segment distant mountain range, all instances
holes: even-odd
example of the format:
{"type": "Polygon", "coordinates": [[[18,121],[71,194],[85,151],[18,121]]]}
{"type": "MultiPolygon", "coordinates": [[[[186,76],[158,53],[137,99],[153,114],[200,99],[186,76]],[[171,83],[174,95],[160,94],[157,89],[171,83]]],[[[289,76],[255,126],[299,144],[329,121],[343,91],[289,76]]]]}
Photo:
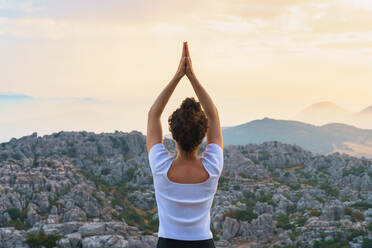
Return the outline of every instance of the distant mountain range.
{"type": "Polygon", "coordinates": [[[17,101],[32,100],[33,98],[33,97],[26,95],[22,94],[8,93],[0,93],[0,101],[17,101]]]}
{"type": "MultiPolygon", "coordinates": [[[[343,152],[355,156],[361,156],[372,157],[372,105],[358,112],[352,112],[328,101],[313,104],[306,108],[295,116],[295,120],[282,120],[266,118],[249,122],[241,125],[229,127],[221,127],[224,138],[224,144],[242,145],[250,143],[260,143],[274,140],[290,144],[296,144],[315,153],[326,154],[334,152],[343,152]],[[356,127],[366,128],[361,129],[356,127]]],[[[5,116],[0,123],[0,136],[3,141],[8,140],[12,137],[19,136],[35,131],[47,133],[56,130],[98,130],[103,127],[117,129],[117,123],[125,121],[110,112],[115,113],[115,107],[122,108],[120,104],[105,105],[99,104],[100,100],[89,98],[75,98],[71,97],[51,98],[43,98],[14,93],[0,93],[0,102],[3,107],[0,111],[0,115],[5,116]]],[[[166,134],[166,138],[172,138],[170,134],[166,134]]]]}
{"type": "Polygon", "coordinates": [[[370,114],[371,116],[372,112],[372,105],[368,107],[359,112],[359,114],[363,114],[361,115],[366,114],[370,114]]]}
{"type": "Polygon", "coordinates": [[[13,93],[0,93],[0,101],[17,102],[33,100],[44,101],[52,101],[56,102],[60,101],[70,101],[89,102],[94,102],[98,100],[93,98],[87,97],[65,97],[45,98],[35,97],[23,94],[13,93]]]}
{"type": "Polygon", "coordinates": [[[327,154],[335,152],[345,153],[356,156],[372,157],[372,129],[360,129],[353,126],[339,123],[332,123],[320,126],[309,124],[303,122],[286,120],[280,120],[265,118],[260,120],[255,120],[244,124],[223,129],[224,145],[244,145],[250,143],[260,143],[268,141],[278,141],[290,144],[296,144],[315,153],[323,154],[327,154]]]}
{"type": "Polygon", "coordinates": [[[323,101],[311,105],[306,108],[294,116],[293,119],[296,120],[314,124],[317,125],[322,125],[328,123],[343,123],[357,126],[363,128],[372,129],[372,105],[358,112],[354,112],[343,108],[330,101],[323,101]]]}

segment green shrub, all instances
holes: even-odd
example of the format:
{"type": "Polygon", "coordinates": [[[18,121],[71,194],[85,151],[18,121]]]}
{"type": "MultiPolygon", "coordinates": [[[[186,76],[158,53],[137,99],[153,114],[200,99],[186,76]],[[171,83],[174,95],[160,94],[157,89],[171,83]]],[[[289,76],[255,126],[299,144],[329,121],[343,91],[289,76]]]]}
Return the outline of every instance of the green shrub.
{"type": "Polygon", "coordinates": [[[274,206],[274,208],[277,204],[272,200],[273,195],[272,193],[266,194],[262,194],[262,192],[260,196],[256,198],[257,201],[264,202],[269,203],[267,204],[274,206]]]}
{"type": "MultiPolygon", "coordinates": [[[[304,226],[307,220],[307,217],[301,216],[296,219],[296,224],[299,226],[304,226]]],[[[292,241],[294,241],[293,239],[292,241]]]]}
{"type": "Polygon", "coordinates": [[[262,158],[261,156],[260,160],[268,160],[270,157],[271,156],[270,153],[269,153],[265,151],[263,152],[262,153],[262,158]]]}
{"type": "Polygon", "coordinates": [[[371,232],[372,232],[372,222],[370,222],[367,227],[367,230],[371,232]]]}
{"type": "Polygon", "coordinates": [[[19,218],[21,214],[19,209],[15,208],[11,208],[7,209],[7,211],[8,213],[12,219],[13,220],[15,220],[19,218]]]}
{"type": "Polygon", "coordinates": [[[250,221],[256,218],[257,218],[257,213],[256,215],[253,211],[253,208],[251,206],[247,206],[247,209],[245,210],[237,210],[237,218],[238,220],[252,222],[250,221]]]}
{"type": "Polygon", "coordinates": [[[16,153],[12,155],[12,158],[15,160],[21,160],[22,156],[20,153],[16,153]]]}
{"type": "Polygon", "coordinates": [[[249,178],[249,176],[244,172],[240,172],[239,175],[240,176],[244,178],[249,178]]]}
{"type": "Polygon", "coordinates": [[[109,168],[104,168],[103,170],[102,168],[101,174],[104,175],[108,175],[110,173],[111,169],[109,168]]]}
{"type": "Polygon", "coordinates": [[[102,145],[100,144],[98,144],[97,147],[97,153],[100,155],[104,155],[104,150],[102,145]]]}
{"type": "Polygon", "coordinates": [[[309,216],[320,216],[322,213],[322,211],[317,209],[312,209],[309,214],[311,215],[309,216]]]}
{"type": "Polygon", "coordinates": [[[314,187],[318,185],[319,183],[317,179],[311,179],[304,181],[304,184],[307,184],[314,187]]]}
{"type": "Polygon", "coordinates": [[[354,222],[360,221],[364,221],[365,219],[364,215],[362,213],[355,211],[353,211],[351,215],[351,220],[354,222]]]}
{"type": "Polygon", "coordinates": [[[344,209],[343,210],[345,215],[347,215],[351,216],[352,212],[353,212],[351,208],[349,207],[344,207],[344,209]]]}
{"type": "Polygon", "coordinates": [[[87,170],[83,169],[81,169],[77,171],[88,179],[94,182],[97,186],[99,185],[103,185],[107,187],[109,186],[108,182],[104,180],[101,176],[96,176],[92,173],[87,170]]]}
{"type": "Polygon", "coordinates": [[[120,147],[120,143],[119,140],[114,137],[111,136],[109,137],[111,141],[113,144],[113,148],[117,149],[118,148],[120,147]]]}
{"type": "Polygon", "coordinates": [[[320,188],[325,191],[327,195],[330,195],[336,198],[338,198],[339,194],[339,193],[338,189],[334,188],[332,188],[332,187],[328,182],[324,182],[324,183],[320,185],[320,188]]]}
{"type": "Polygon", "coordinates": [[[8,155],[6,153],[3,153],[2,155],[1,153],[0,160],[7,160],[8,159],[8,155]]]}
{"type": "Polygon", "coordinates": [[[372,208],[372,204],[365,201],[361,201],[363,202],[358,202],[350,206],[359,210],[360,210],[364,211],[370,209],[368,208],[372,208]]]}
{"type": "Polygon", "coordinates": [[[235,190],[240,190],[240,186],[238,185],[234,185],[233,188],[235,190]]]}
{"type": "Polygon", "coordinates": [[[28,235],[26,242],[31,248],[38,248],[42,247],[51,248],[56,246],[56,242],[63,237],[60,235],[52,234],[47,236],[41,228],[37,235],[33,234],[32,233],[28,235]]]}
{"type": "Polygon", "coordinates": [[[363,239],[362,248],[371,248],[372,246],[372,239],[364,238],[363,239]]]}
{"type": "Polygon", "coordinates": [[[355,229],[347,236],[347,240],[350,241],[354,239],[355,237],[362,236],[363,236],[367,233],[361,229],[355,229]]]}
{"type": "Polygon", "coordinates": [[[339,240],[335,239],[334,240],[330,240],[324,241],[325,240],[318,241],[314,241],[313,246],[313,248],[348,248],[350,247],[347,241],[343,240],[339,240]]]}
{"type": "Polygon", "coordinates": [[[364,215],[360,212],[356,211],[353,211],[350,207],[346,207],[342,210],[344,210],[344,214],[350,216],[352,221],[355,222],[360,221],[364,221],[365,219],[364,215]]]}
{"type": "Polygon", "coordinates": [[[352,175],[359,176],[365,172],[366,168],[361,165],[357,166],[359,167],[354,167],[348,170],[348,169],[343,168],[342,172],[342,176],[344,177],[350,175],[352,175]]]}
{"type": "Polygon", "coordinates": [[[296,204],[291,204],[290,206],[289,204],[286,208],[287,213],[295,213],[297,209],[297,208],[296,204]]]}
{"type": "Polygon", "coordinates": [[[131,180],[131,178],[132,180],[136,171],[136,167],[132,167],[127,170],[127,173],[126,177],[131,180]]]}
{"type": "Polygon", "coordinates": [[[244,191],[243,194],[246,200],[250,199],[254,199],[255,198],[255,194],[252,192],[248,191],[244,191]]]}
{"type": "Polygon", "coordinates": [[[125,138],[123,137],[118,138],[120,139],[121,146],[120,148],[121,152],[123,155],[127,155],[129,153],[130,149],[128,144],[125,138]]]}
{"type": "Polygon", "coordinates": [[[295,191],[300,189],[301,188],[300,184],[288,184],[288,185],[291,189],[295,191]]]}
{"type": "Polygon", "coordinates": [[[214,241],[218,241],[220,239],[217,235],[216,231],[213,229],[211,229],[213,235],[213,239],[214,241]]]}
{"type": "Polygon", "coordinates": [[[77,155],[77,151],[75,147],[73,146],[69,146],[67,149],[66,155],[68,155],[70,157],[76,157],[77,155]]]}
{"type": "Polygon", "coordinates": [[[104,206],[104,202],[102,198],[98,196],[94,191],[92,194],[92,195],[97,201],[101,206],[104,206]]]}
{"type": "Polygon", "coordinates": [[[24,221],[27,215],[27,210],[28,202],[26,202],[26,206],[20,211],[19,209],[15,208],[11,208],[7,210],[7,211],[11,218],[11,220],[10,220],[5,223],[4,222],[4,226],[9,227],[13,227],[18,230],[25,230],[29,228],[30,228],[30,226],[27,222],[27,224],[24,224],[24,221]]]}
{"type": "MultiPolygon", "coordinates": [[[[301,234],[294,229],[289,235],[291,240],[294,241],[296,240],[296,236],[297,237],[301,234]]],[[[290,247],[295,247],[293,246],[287,246],[290,247]]]]}
{"type": "Polygon", "coordinates": [[[15,219],[17,220],[10,220],[6,222],[5,222],[4,226],[7,227],[13,227],[18,230],[26,230],[32,227],[31,226],[31,225],[27,223],[28,224],[24,224],[20,219],[15,219]]]}
{"type": "Polygon", "coordinates": [[[289,217],[288,215],[281,213],[283,214],[278,215],[275,219],[277,222],[277,227],[282,228],[287,230],[292,228],[292,225],[290,224],[289,217]]]}
{"type": "Polygon", "coordinates": [[[148,180],[148,184],[153,184],[153,177],[151,175],[148,180]]]}
{"type": "Polygon", "coordinates": [[[326,201],[322,198],[317,196],[314,197],[321,203],[324,203],[326,201]]]}

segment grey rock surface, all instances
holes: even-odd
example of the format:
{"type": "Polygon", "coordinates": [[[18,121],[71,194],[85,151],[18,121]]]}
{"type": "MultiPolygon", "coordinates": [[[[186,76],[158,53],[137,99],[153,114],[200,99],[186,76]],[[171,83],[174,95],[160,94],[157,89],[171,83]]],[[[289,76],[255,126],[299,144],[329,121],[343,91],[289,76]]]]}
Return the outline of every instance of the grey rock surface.
{"type": "MultiPolygon", "coordinates": [[[[121,132],[96,134],[84,132],[61,132],[41,137],[35,134],[0,144],[0,247],[29,247],[26,241],[30,234],[37,235],[42,229],[46,235],[61,235],[56,245],[60,247],[155,247],[157,242],[158,218],[152,177],[146,147],[146,137],[137,131],[126,133],[121,132]]],[[[297,146],[272,141],[256,144],[224,147],[224,167],[211,210],[211,229],[216,240],[216,247],[269,247],[290,245],[294,247],[312,247],[315,240],[338,238],[336,234],[341,233],[344,240],[360,230],[365,230],[364,236],[351,238],[349,245],[353,247],[361,246],[362,238],[371,237],[370,227],[372,220],[372,160],[336,153],[325,155],[314,154],[297,146]]],[[[164,144],[172,155],[177,154],[174,140],[164,139],[164,144]]],[[[203,142],[199,154],[206,148],[203,142]]]]}

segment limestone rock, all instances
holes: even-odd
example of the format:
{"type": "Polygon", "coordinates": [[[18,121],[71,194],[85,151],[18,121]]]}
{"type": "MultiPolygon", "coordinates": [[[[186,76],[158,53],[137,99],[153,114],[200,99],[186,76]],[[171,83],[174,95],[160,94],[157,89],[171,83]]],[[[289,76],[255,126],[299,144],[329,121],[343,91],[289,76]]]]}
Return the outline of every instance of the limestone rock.
{"type": "Polygon", "coordinates": [[[128,241],[124,240],[125,239],[121,236],[117,235],[103,235],[99,236],[93,236],[84,238],[82,242],[82,248],[99,248],[103,247],[112,248],[123,248],[128,247],[128,241]]]}

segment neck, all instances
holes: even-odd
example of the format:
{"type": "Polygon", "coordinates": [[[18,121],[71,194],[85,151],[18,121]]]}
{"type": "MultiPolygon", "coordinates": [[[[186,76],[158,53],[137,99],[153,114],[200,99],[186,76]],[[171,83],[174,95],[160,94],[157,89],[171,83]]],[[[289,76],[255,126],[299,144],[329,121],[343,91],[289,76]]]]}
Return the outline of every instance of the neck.
{"type": "Polygon", "coordinates": [[[193,151],[192,152],[188,152],[188,153],[184,151],[177,145],[177,152],[178,150],[176,158],[178,160],[197,160],[198,158],[198,153],[199,147],[193,151]]]}
{"type": "Polygon", "coordinates": [[[176,159],[179,160],[194,160],[198,159],[198,156],[196,152],[190,153],[184,153],[179,151],[177,154],[177,155],[176,159]]]}

